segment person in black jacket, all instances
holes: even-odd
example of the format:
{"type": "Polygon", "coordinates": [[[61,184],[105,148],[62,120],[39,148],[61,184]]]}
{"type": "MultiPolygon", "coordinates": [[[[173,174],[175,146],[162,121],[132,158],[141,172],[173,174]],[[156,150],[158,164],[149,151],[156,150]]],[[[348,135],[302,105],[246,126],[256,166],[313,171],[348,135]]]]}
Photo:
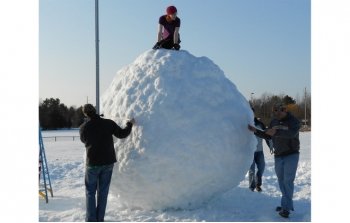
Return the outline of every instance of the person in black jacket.
{"type": "Polygon", "coordinates": [[[294,210],[293,203],[294,181],[296,174],[299,158],[299,154],[300,144],[299,137],[300,121],[294,117],[291,113],[287,112],[286,106],[282,103],[278,103],[273,106],[273,112],[274,118],[271,122],[268,129],[264,131],[259,130],[248,124],[248,129],[254,132],[257,136],[268,139],[271,138],[274,150],[275,166],[275,170],[282,195],[281,201],[281,205],[276,208],[280,215],[285,218],[289,217],[290,211],[294,210]]]}
{"type": "Polygon", "coordinates": [[[135,120],[133,119],[128,122],[125,129],[120,128],[114,121],[101,118],[96,112],[94,106],[90,104],[83,105],[83,114],[87,117],[87,121],[80,126],[80,139],[85,144],[86,150],[85,188],[86,190],[86,221],[104,221],[105,210],[107,204],[107,200],[114,164],[117,160],[113,142],[113,135],[118,138],[126,138],[130,133],[135,120]],[[96,200],[96,190],[97,192],[97,203],[96,200]]]}

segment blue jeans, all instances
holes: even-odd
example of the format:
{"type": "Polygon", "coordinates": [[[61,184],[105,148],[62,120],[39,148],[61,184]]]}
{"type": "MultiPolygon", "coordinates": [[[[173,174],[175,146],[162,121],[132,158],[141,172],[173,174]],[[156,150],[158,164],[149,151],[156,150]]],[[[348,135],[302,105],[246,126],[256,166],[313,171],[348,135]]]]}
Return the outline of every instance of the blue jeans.
{"type": "Polygon", "coordinates": [[[253,162],[249,170],[249,188],[253,189],[257,186],[259,186],[259,188],[262,184],[262,176],[265,168],[265,164],[264,155],[263,151],[259,151],[254,153],[254,157],[253,162]],[[257,171],[255,176],[255,174],[255,164],[257,167],[257,171]]]}
{"type": "Polygon", "coordinates": [[[275,171],[277,176],[280,189],[282,194],[281,202],[281,206],[284,210],[291,211],[289,210],[294,210],[292,197],[293,199],[294,185],[294,181],[296,174],[299,158],[299,153],[296,153],[285,156],[280,156],[275,157],[275,171]]]}
{"type": "Polygon", "coordinates": [[[100,222],[104,221],[104,217],[107,203],[107,199],[113,170],[114,164],[109,165],[97,166],[90,167],[92,166],[86,166],[85,179],[86,203],[86,221],[89,222],[93,221],[96,222],[100,222]],[[96,202],[96,190],[97,192],[97,205],[96,202]]]}

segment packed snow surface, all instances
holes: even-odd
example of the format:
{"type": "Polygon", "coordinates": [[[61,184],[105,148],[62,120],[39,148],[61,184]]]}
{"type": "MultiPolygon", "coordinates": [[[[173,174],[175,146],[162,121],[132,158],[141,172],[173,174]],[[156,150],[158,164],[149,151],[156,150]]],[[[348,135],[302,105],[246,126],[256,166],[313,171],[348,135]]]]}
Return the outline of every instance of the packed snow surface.
{"type": "MultiPolygon", "coordinates": [[[[187,210],[189,209],[144,210],[139,208],[130,209],[122,205],[120,198],[114,194],[109,193],[105,220],[115,222],[128,222],[149,221],[154,222],[161,221],[182,222],[186,221],[235,222],[240,221],[247,222],[266,221],[270,222],[301,221],[306,222],[311,221],[311,133],[309,132],[300,133],[301,150],[300,148],[300,158],[295,181],[294,194],[294,205],[295,211],[292,212],[289,219],[285,219],[279,216],[275,211],[275,207],[280,205],[281,197],[281,193],[279,189],[276,175],[274,169],[274,163],[273,156],[269,152],[269,148],[263,142],[266,165],[263,177],[262,193],[252,192],[248,189],[248,175],[242,180],[238,186],[210,200],[205,204],[195,209],[187,210]]],[[[85,149],[83,144],[79,140],[67,137],[58,137],[56,142],[54,138],[44,138],[44,142],[49,169],[50,173],[54,197],[49,197],[49,202],[46,204],[44,199],[38,197],[39,203],[39,221],[72,222],[83,222],[85,219],[85,197],[84,174],[84,156],[85,149]]],[[[75,136],[79,135],[78,130],[66,131],[44,131],[42,136],[75,136]]],[[[28,220],[35,222],[37,218],[28,220]]],[[[232,175],[227,175],[228,179],[232,175]]]]}
{"type": "MultiPolygon", "coordinates": [[[[282,219],[275,211],[275,207],[280,205],[281,196],[274,168],[273,156],[269,154],[269,148],[263,143],[266,162],[261,193],[248,190],[248,178],[246,174],[253,159],[253,151],[256,144],[254,135],[246,132],[246,124],[252,122],[252,115],[248,106],[233,84],[226,79],[220,69],[207,58],[197,58],[185,51],[173,51],[159,50],[145,52],[133,63],[119,71],[103,98],[104,114],[123,126],[127,118],[135,117],[137,123],[128,139],[115,139],[119,162],[115,166],[105,217],[105,221],[258,221],[311,221],[311,132],[300,134],[301,147],[299,163],[295,181],[294,194],[294,210],[288,219],[282,219]],[[203,195],[193,192],[196,188],[203,195]]],[[[78,137],[78,130],[64,130],[62,131],[43,131],[44,141],[54,197],[49,197],[49,204],[39,197],[39,221],[85,221],[84,157],[85,149],[78,137]]]]}
{"type": "Polygon", "coordinates": [[[118,162],[115,167],[110,189],[112,194],[120,198],[120,203],[126,207],[157,210],[171,208],[195,208],[212,198],[221,194],[235,187],[244,179],[246,172],[250,165],[256,145],[256,140],[253,134],[247,130],[247,125],[253,121],[253,114],[247,101],[232,82],[226,78],[222,70],[206,57],[196,57],[185,51],[161,50],[148,50],[140,55],[134,62],[117,72],[116,76],[102,98],[102,110],[106,118],[112,119],[123,126],[126,119],[134,117],[136,122],[131,135],[125,139],[115,141],[118,162]]]}

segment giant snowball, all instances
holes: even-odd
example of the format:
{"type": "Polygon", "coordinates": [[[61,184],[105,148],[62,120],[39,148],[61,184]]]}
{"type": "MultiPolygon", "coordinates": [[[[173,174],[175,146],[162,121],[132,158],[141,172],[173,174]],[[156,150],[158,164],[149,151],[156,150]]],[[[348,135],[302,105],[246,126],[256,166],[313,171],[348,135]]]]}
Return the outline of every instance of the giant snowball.
{"type": "Polygon", "coordinates": [[[253,123],[253,114],[247,101],[241,94],[233,83],[226,78],[222,70],[209,59],[205,57],[196,57],[185,51],[176,51],[160,49],[147,51],[139,56],[134,62],[119,71],[110,86],[104,94],[102,100],[103,112],[106,118],[110,118],[123,126],[127,118],[135,117],[136,123],[130,136],[125,139],[117,139],[115,144],[118,162],[115,167],[111,185],[111,193],[119,197],[120,202],[131,208],[154,209],[177,208],[194,208],[213,197],[238,185],[245,175],[253,159],[253,152],[256,146],[255,136],[247,130],[247,125],[253,123]]]}

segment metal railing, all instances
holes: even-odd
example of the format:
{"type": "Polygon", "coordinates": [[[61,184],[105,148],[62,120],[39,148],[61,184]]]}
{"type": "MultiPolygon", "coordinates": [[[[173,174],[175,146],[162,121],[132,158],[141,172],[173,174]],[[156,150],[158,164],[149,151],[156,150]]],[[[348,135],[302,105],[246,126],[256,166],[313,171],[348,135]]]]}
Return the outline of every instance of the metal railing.
{"type": "Polygon", "coordinates": [[[73,141],[75,141],[75,138],[78,138],[79,140],[80,136],[46,136],[41,138],[46,139],[46,138],[50,139],[54,139],[54,141],[57,141],[58,138],[72,138],[73,141]]]}

